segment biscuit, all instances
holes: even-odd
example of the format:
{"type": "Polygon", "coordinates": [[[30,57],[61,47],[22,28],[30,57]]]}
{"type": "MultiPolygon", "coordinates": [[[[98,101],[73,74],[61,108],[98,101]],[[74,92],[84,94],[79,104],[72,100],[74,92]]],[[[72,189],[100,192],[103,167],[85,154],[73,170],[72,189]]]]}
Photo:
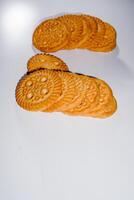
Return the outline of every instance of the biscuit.
{"type": "Polygon", "coordinates": [[[79,20],[82,20],[83,25],[83,29],[82,33],[80,37],[81,38],[80,41],[77,42],[77,48],[81,48],[82,44],[86,41],[89,35],[89,33],[90,35],[92,31],[87,22],[86,18],[84,18],[81,14],[79,17],[79,20]]]}
{"type": "Polygon", "coordinates": [[[84,96],[85,90],[85,84],[84,86],[83,81],[80,75],[73,73],[71,74],[73,75],[72,78],[73,79],[75,83],[74,86],[75,90],[75,94],[71,100],[70,104],[66,105],[68,106],[63,106],[61,110],[63,112],[65,112],[72,109],[81,103],[82,100],[84,96]]]}
{"type": "Polygon", "coordinates": [[[93,117],[100,118],[104,118],[109,117],[114,114],[117,109],[117,102],[114,96],[111,96],[108,101],[107,104],[103,105],[100,110],[93,112],[92,111],[89,115],[93,117]]]}
{"type": "Polygon", "coordinates": [[[34,56],[29,59],[27,64],[28,72],[29,72],[39,69],[43,68],[50,69],[54,69],[59,70],[68,71],[68,66],[59,58],[55,56],[48,54],[38,54],[34,56]]]}
{"type": "Polygon", "coordinates": [[[116,47],[116,32],[114,28],[114,27],[107,23],[105,23],[106,30],[102,40],[98,41],[99,42],[95,45],[97,46],[90,46],[89,49],[93,51],[100,51],[105,52],[110,51],[116,47]]]}
{"type": "Polygon", "coordinates": [[[33,34],[33,39],[32,37],[33,44],[36,48],[44,52],[53,52],[57,51],[61,49],[68,43],[70,34],[69,33],[67,29],[66,25],[59,20],[55,19],[49,19],[38,25],[38,26],[35,30],[33,34]]]}
{"type": "Polygon", "coordinates": [[[96,113],[96,111],[91,113],[87,113],[85,115],[85,113],[83,114],[82,112],[78,114],[76,114],[72,112],[69,112],[63,113],[71,116],[75,116],[78,115],[84,117],[88,117],[101,118],[101,119],[109,117],[114,114],[117,109],[117,102],[114,96],[112,96],[110,100],[109,98],[109,102],[98,111],[96,113]]]}
{"type": "Polygon", "coordinates": [[[97,33],[96,37],[101,37],[102,36],[103,37],[105,33],[106,29],[105,24],[102,20],[96,17],[94,17],[95,20],[97,24],[97,33]]]}
{"type": "Polygon", "coordinates": [[[83,114],[89,114],[89,116],[92,112],[96,112],[101,109],[103,105],[106,105],[109,101],[109,100],[113,95],[112,91],[110,87],[107,83],[100,79],[95,78],[95,82],[97,83],[99,89],[98,98],[96,98],[95,107],[94,105],[88,109],[85,109],[83,112],[83,114]]]}
{"type": "Polygon", "coordinates": [[[79,105],[78,105],[72,109],[70,110],[68,110],[64,113],[68,114],[77,115],[81,115],[82,111],[88,108],[89,109],[96,99],[97,96],[99,91],[98,87],[94,79],[87,76],[82,75],[80,76],[82,80],[85,87],[84,88],[84,95],[79,105]]]}
{"type": "Polygon", "coordinates": [[[63,49],[73,49],[77,48],[77,44],[80,42],[82,34],[83,34],[83,22],[78,15],[65,15],[63,16],[62,16],[58,18],[57,19],[63,23],[61,24],[65,24],[70,33],[70,38],[68,42],[68,44],[67,42],[63,49]]]}
{"type": "Polygon", "coordinates": [[[17,85],[16,90],[16,100],[19,106],[27,110],[31,111],[35,111],[44,110],[50,107],[59,97],[61,93],[62,86],[60,77],[52,70],[49,70],[45,69],[43,70],[38,70],[31,73],[23,76],[17,85]]]}
{"type": "Polygon", "coordinates": [[[98,46],[99,42],[101,42],[103,40],[103,36],[104,36],[106,30],[105,23],[101,20],[98,18],[94,17],[95,22],[96,20],[97,26],[97,32],[87,39],[87,41],[83,44],[84,48],[86,48],[90,50],[91,47],[95,47],[94,48],[98,46]]]}
{"type": "Polygon", "coordinates": [[[97,31],[97,24],[95,20],[92,16],[85,15],[81,15],[79,16],[83,19],[81,20],[85,20],[86,24],[86,26],[84,26],[83,31],[83,36],[84,36],[81,40],[77,45],[77,48],[85,48],[84,45],[85,42],[94,35],[97,31]]]}
{"type": "Polygon", "coordinates": [[[57,71],[56,73],[58,74],[61,79],[62,83],[62,91],[59,98],[57,100],[51,107],[46,110],[47,112],[60,111],[64,109],[69,105],[70,105],[70,104],[76,93],[75,88],[75,81],[74,81],[72,73],[67,72],[57,71]]]}

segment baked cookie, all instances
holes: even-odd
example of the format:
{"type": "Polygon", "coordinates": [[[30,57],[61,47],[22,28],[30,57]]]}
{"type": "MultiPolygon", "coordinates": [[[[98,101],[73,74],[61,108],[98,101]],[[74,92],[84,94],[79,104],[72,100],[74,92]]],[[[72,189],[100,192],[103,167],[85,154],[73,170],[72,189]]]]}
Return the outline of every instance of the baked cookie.
{"type": "Polygon", "coordinates": [[[61,21],[62,24],[66,25],[66,26],[70,33],[70,38],[68,42],[62,49],[73,49],[77,48],[77,44],[81,41],[81,39],[83,32],[84,27],[83,26],[83,22],[81,18],[77,15],[63,15],[65,16],[58,17],[57,20],[61,21]]]}
{"type": "Polygon", "coordinates": [[[85,75],[80,75],[81,80],[82,79],[84,87],[84,95],[79,104],[80,105],[78,105],[72,109],[68,110],[65,112],[66,114],[77,115],[81,115],[82,111],[88,108],[89,109],[96,99],[97,95],[98,95],[99,91],[98,87],[94,79],[89,77],[85,75]]]}
{"type": "Polygon", "coordinates": [[[49,70],[45,69],[43,70],[39,70],[23,76],[17,85],[16,90],[16,100],[19,106],[27,110],[32,111],[37,111],[44,110],[50,107],[59,97],[61,93],[62,86],[60,77],[52,70],[49,70]]]}
{"type": "Polygon", "coordinates": [[[46,110],[47,112],[60,111],[61,111],[67,107],[72,101],[72,100],[76,94],[76,93],[75,89],[76,91],[75,84],[76,84],[74,79],[72,73],[60,71],[58,71],[56,72],[61,79],[62,83],[62,91],[59,98],[57,100],[51,107],[46,110]]]}
{"type": "MultiPolygon", "coordinates": [[[[92,111],[89,115],[90,116],[98,118],[105,118],[109,117],[114,114],[117,109],[117,102],[114,96],[111,96],[106,104],[102,106],[100,110],[93,112],[92,111]]],[[[84,115],[87,116],[88,116],[88,115],[84,115]]]]}
{"type": "Polygon", "coordinates": [[[93,51],[107,52],[110,51],[116,47],[116,32],[114,28],[114,27],[107,23],[105,23],[105,26],[106,30],[104,35],[102,39],[103,40],[98,41],[98,43],[96,43],[96,46],[89,46],[89,49],[93,51]]]}
{"type": "Polygon", "coordinates": [[[74,86],[75,90],[75,94],[71,100],[71,102],[67,105],[62,107],[61,111],[64,112],[69,111],[67,110],[71,110],[81,103],[82,100],[84,96],[85,91],[85,87],[86,87],[83,83],[83,81],[80,75],[78,74],[72,73],[73,77],[72,75],[72,79],[73,79],[75,83],[74,86]]]}
{"type": "Polygon", "coordinates": [[[68,66],[59,58],[55,56],[48,54],[38,54],[36,55],[35,55],[29,59],[27,64],[28,72],[29,72],[39,69],[44,69],[42,68],[48,69],[52,69],[59,70],[68,71],[68,66]]]}
{"type": "Polygon", "coordinates": [[[94,17],[86,15],[81,15],[79,16],[83,19],[81,20],[85,20],[86,24],[86,26],[84,26],[83,31],[83,37],[77,45],[77,48],[85,48],[84,44],[91,38],[92,38],[97,31],[97,24],[94,18],[94,17]]]}
{"type": "Polygon", "coordinates": [[[59,50],[63,48],[68,43],[70,36],[69,32],[65,24],[60,21],[61,20],[53,19],[49,19],[47,20],[46,20],[40,24],[39,25],[35,30],[33,34],[33,45],[38,49],[44,52],[54,52],[59,50]]]}
{"type": "Polygon", "coordinates": [[[106,30],[105,23],[101,20],[98,18],[94,17],[95,22],[96,20],[97,26],[97,32],[87,39],[83,45],[83,47],[90,50],[91,47],[95,47],[94,48],[98,46],[98,44],[102,41],[106,30]]]}
{"type": "Polygon", "coordinates": [[[107,83],[100,79],[94,78],[96,79],[94,79],[97,84],[99,90],[98,95],[98,97],[96,99],[95,106],[93,103],[92,107],[91,107],[88,109],[83,110],[83,114],[87,114],[92,115],[90,114],[98,111],[102,109],[103,105],[105,105],[109,102],[109,98],[110,100],[112,96],[113,98],[113,94],[112,91],[110,87],[107,83]]]}

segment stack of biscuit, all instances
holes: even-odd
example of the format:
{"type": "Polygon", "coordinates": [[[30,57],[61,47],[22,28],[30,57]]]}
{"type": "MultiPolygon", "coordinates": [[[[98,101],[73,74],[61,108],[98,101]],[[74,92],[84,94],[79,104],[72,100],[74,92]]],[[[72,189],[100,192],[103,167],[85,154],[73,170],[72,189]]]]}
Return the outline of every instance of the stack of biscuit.
{"type": "Polygon", "coordinates": [[[107,23],[96,17],[91,16],[82,14],[80,15],[66,15],[55,18],[48,19],[39,24],[35,30],[33,34],[33,45],[38,49],[43,52],[55,52],[59,50],[64,50],[77,49],[75,48],[82,49],[87,49],[92,51],[101,52],[108,52],[113,50],[116,46],[116,32],[113,26],[107,23]]]}
{"type": "Polygon", "coordinates": [[[116,101],[114,97],[111,89],[107,83],[95,77],[90,76],[81,74],[75,73],[70,72],[68,66],[60,59],[55,56],[47,54],[38,54],[29,59],[27,66],[28,70],[27,74],[22,77],[18,83],[16,89],[16,100],[19,105],[23,108],[30,111],[56,112],[62,112],[69,115],[76,116],[76,115],[83,116],[88,116],[100,118],[105,118],[110,116],[116,111],[117,105],[116,101]]]}

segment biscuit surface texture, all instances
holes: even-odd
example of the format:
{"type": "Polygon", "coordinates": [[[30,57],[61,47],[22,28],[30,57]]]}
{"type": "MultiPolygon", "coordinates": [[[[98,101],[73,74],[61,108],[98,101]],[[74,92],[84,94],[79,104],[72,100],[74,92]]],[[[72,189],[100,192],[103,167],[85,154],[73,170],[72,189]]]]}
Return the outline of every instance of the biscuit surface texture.
{"type": "Polygon", "coordinates": [[[61,86],[62,88],[61,81],[61,80],[58,75],[51,70],[39,70],[23,76],[17,85],[16,90],[16,100],[19,105],[23,108],[30,111],[38,111],[44,109],[46,109],[54,103],[55,100],[59,98],[61,91],[61,86]]]}

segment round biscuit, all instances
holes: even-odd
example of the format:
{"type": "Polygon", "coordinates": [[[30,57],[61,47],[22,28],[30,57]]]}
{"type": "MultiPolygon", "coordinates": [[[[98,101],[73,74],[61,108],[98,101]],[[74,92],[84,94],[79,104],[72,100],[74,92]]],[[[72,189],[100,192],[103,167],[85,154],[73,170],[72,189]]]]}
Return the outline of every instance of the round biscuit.
{"type": "Polygon", "coordinates": [[[99,91],[97,99],[96,97],[95,106],[93,103],[92,107],[88,108],[90,109],[86,109],[83,111],[83,115],[84,114],[88,113],[89,114],[93,112],[96,112],[102,108],[102,106],[107,104],[108,101],[109,103],[109,97],[110,99],[113,95],[112,91],[109,85],[104,81],[100,79],[94,78],[96,79],[94,79],[97,84],[99,91]]]}
{"type": "Polygon", "coordinates": [[[54,69],[59,70],[68,71],[68,66],[59,58],[53,55],[47,54],[37,54],[35,55],[29,59],[27,64],[28,72],[29,72],[39,69],[54,69]]]}
{"type": "Polygon", "coordinates": [[[73,77],[72,75],[72,78],[74,81],[75,94],[71,100],[70,104],[62,108],[62,111],[65,112],[69,110],[71,110],[80,104],[84,96],[85,90],[85,84],[84,86],[83,81],[81,77],[81,76],[75,73],[72,73],[73,77]]]}
{"type": "Polygon", "coordinates": [[[35,30],[33,34],[33,39],[32,37],[33,44],[36,48],[44,52],[54,52],[59,50],[65,46],[68,42],[69,38],[69,34],[70,35],[67,29],[67,28],[64,23],[63,24],[60,20],[54,19],[49,19],[44,21],[40,24],[38,26],[35,30]]]}
{"type": "Polygon", "coordinates": [[[88,42],[85,42],[89,40],[96,34],[97,30],[98,26],[97,28],[97,23],[94,18],[94,17],[87,15],[81,15],[86,21],[88,29],[87,34],[85,34],[85,37],[83,41],[79,44],[78,43],[78,48],[85,48],[85,44],[88,42]]]}
{"type": "Polygon", "coordinates": [[[18,83],[16,89],[16,100],[19,106],[27,110],[32,111],[37,111],[46,109],[52,105],[59,97],[61,93],[62,86],[60,77],[52,70],[51,70],[43,69],[45,70],[41,70],[35,71],[27,75],[24,75],[18,83]]]}
{"type": "Polygon", "coordinates": [[[82,80],[85,87],[84,88],[84,95],[79,105],[78,105],[72,109],[71,110],[67,110],[66,113],[74,115],[81,115],[82,111],[88,108],[89,109],[96,99],[97,96],[99,91],[98,87],[95,81],[93,81],[95,80],[87,76],[81,75],[83,76],[80,76],[82,80]]]}
{"type": "Polygon", "coordinates": [[[97,31],[88,38],[83,45],[84,47],[85,48],[90,49],[91,47],[95,47],[99,45],[97,44],[101,41],[102,41],[104,35],[106,30],[105,23],[100,19],[96,17],[94,17],[95,22],[96,20],[97,26],[97,31]]]}
{"type": "Polygon", "coordinates": [[[75,85],[75,83],[72,73],[60,71],[55,72],[58,74],[61,79],[62,83],[62,91],[60,96],[57,100],[51,107],[46,110],[47,112],[60,111],[61,111],[70,104],[76,93],[74,85],[75,85]]]}
{"type": "Polygon", "coordinates": [[[104,35],[102,39],[98,40],[98,43],[97,41],[96,45],[89,46],[89,49],[93,51],[107,52],[113,50],[116,46],[116,32],[114,28],[114,27],[107,23],[105,23],[105,26],[106,30],[104,35]]]}
{"type": "Polygon", "coordinates": [[[58,18],[57,19],[63,23],[65,26],[66,24],[66,26],[70,33],[70,38],[68,42],[68,44],[67,42],[63,49],[73,49],[77,48],[77,44],[81,41],[81,37],[83,32],[83,22],[79,17],[78,15],[65,15],[63,16],[62,16],[58,18]]]}
{"type": "MultiPolygon", "coordinates": [[[[89,113],[89,116],[95,117],[98,118],[105,118],[109,117],[115,113],[117,109],[117,102],[114,96],[111,96],[108,101],[107,104],[103,105],[98,111],[96,111],[89,113]]],[[[84,116],[88,116],[88,114],[86,115],[84,116]]]]}

